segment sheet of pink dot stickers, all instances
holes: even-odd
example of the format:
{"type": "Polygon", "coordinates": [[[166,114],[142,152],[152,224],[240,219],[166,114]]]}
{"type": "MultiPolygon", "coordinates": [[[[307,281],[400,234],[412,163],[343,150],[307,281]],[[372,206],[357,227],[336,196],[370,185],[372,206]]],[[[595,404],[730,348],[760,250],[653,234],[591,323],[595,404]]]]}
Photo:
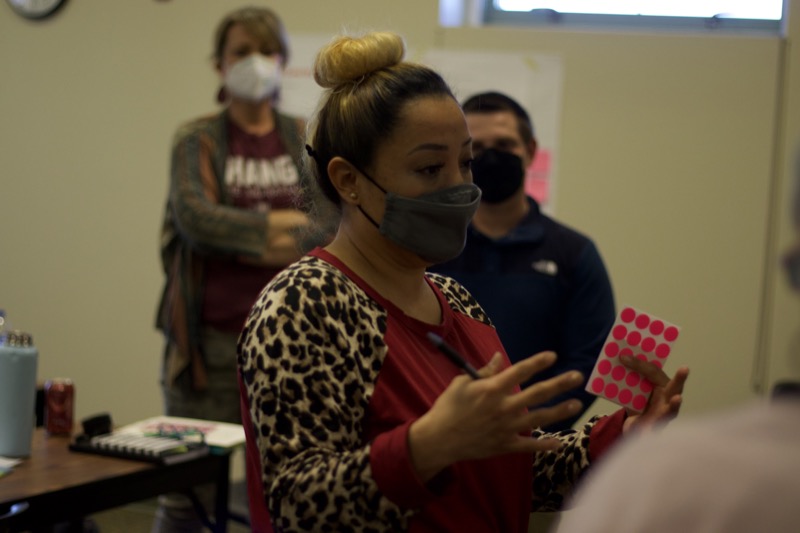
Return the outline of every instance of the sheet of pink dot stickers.
{"type": "Polygon", "coordinates": [[[587,391],[637,412],[641,412],[645,407],[652,391],[652,384],[638,373],[623,366],[619,360],[621,355],[628,355],[649,361],[663,368],[664,363],[671,352],[673,344],[679,336],[680,328],[652,315],[629,306],[625,306],[618,315],[607,338],[586,386],[587,391]]]}

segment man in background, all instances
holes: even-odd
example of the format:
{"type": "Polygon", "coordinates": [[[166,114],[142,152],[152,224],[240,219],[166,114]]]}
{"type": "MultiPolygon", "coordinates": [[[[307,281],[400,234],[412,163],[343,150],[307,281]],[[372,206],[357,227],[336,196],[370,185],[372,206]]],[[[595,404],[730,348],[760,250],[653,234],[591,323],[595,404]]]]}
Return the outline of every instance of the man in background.
{"type": "MultiPolygon", "coordinates": [[[[588,237],[541,213],[538,203],[525,193],[525,172],[536,155],[537,143],[529,116],[519,103],[506,95],[496,92],[486,92],[469,97],[462,105],[473,142],[474,159],[472,169],[474,181],[482,190],[482,199],[467,236],[466,246],[460,257],[430,269],[453,277],[468,289],[485,310],[495,326],[511,361],[515,362],[545,350],[555,351],[559,360],[547,371],[537,374],[530,383],[548,379],[568,370],[579,370],[588,378],[615,318],[615,306],[610,280],[597,248],[588,237]]],[[[583,411],[572,418],[546,428],[551,431],[569,429],[596,398],[580,387],[552,400],[553,404],[569,398],[578,398],[583,404],[583,411]]]]}

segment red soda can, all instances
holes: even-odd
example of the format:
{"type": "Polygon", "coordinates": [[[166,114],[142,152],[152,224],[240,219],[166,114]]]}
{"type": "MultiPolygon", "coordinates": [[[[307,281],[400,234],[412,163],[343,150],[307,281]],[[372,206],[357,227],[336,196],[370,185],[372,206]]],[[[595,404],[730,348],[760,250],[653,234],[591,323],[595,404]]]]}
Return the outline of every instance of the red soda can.
{"type": "Polygon", "coordinates": [[[45,409],[44,416],[45,428],[48,434],[53,435],[67,435],[71,434],[73,427],[73,417],[75,389],[72,380],[67,378],[56,378],[45,381],[45,409]]]}

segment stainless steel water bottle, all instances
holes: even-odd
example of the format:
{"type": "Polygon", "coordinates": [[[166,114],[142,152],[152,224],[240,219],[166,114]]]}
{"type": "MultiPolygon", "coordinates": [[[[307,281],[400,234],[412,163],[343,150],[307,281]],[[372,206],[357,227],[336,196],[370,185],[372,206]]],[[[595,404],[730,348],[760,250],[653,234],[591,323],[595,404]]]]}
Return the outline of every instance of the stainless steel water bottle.
{"type": "Polygon", "coordinates": [[[34,345],[30,334],[18,331],[9,331],[0,342],[0,456],[13,457],[25,457],[30,455],[35,418],[35,406],[38,351],[34,345]]]}

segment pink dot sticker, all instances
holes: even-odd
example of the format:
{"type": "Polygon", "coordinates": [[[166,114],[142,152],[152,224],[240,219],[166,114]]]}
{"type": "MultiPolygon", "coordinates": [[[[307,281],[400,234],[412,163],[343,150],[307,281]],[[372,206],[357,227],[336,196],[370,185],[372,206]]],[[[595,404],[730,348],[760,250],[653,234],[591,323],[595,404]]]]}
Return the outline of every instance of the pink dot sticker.
{"type": "Polygon", "coordinates": [[[620,314],[620,317],[623,322],[628,323],[632,322],[636,316],[635,310],[629,307],[623,310],[620,314]]]}
{"type": "Polygon", "coordinates": [[[647,337],[642,341],[641,346],[642,350],[646,352],[650,352],[654,349],[656,345],[656,341],[651,337],[647,337]]]}
{"type": "Polygon", "coordinates": [[[648,361],[647,355],[640,353],[636,355],[636,358],[642,361],[648,361]]]}
{"type": "Polygon", "coordinates": [[[658,345],[655,350],[655,353],[657,357],[661,358],[665,358],[669,355],[671,350],[669,345],[665,343],[658,345]]]}
{"type": "Polygon", "coordinates": [[[641,380],[641,375],[634,371],[630,371],[627,376],[626,380],[626,384],[631,387],[637,386],[641,380]]]}
{"type": "Polygon", "coordinates": [[[616,397],[619,391],[619,389],[617,385],[613,383],[608,383],[610,384],[606,385],[604,393],[610,399],[612,399],[616,397]]]}
{"type": "Polygon", "coordinates": [[[625,338],[627,334],[627,328],[623,325],[618,325],[613,328],[612,333],[613,338],[617,340],[621,340],[625,338]]]}
{"type": "Polygon", "coordinates": [[[623,404],[628,404],[632,401],[633,395],[631,391],[627,389],[623,389],[619,394],[619,401],[623,404]]]}
{"type": "Polygon", "coordinates": [[[667,341],[671,342],[677,339],[679,332],[677,328],[673,326],[669,326],[664,332],[664,337],[667,341]]]}
{"type": "Polygon", "coordinates": [[[650,322],[650,317],[646,314],[642,313],[636,318],[635,323],[638,328],[643,329],[647,328],[650,322]]]}
{"type": "Polygon", "coordinates": [[[604,353],[609,357],[614,357],[618,354],[619,350],[619,346],[615,343],[613,342],[609,342],[606,346],[604,350],[604,353]]]}
{"type": "Polygon", "coordinates": [[[619,357],[626,356],[633,356],[633,352],[630,348],[626,347],[621,350],[619,354],[621,356],[619,357]]]}
{"type": "Polygon", "coordinates": [[[650,361],[651,363],[660,368],[663,368],[663,362],[657,359],[654,359],[650,361]]]}
{"type": "Polygon", "coordinates": [[[640,386],[640,390],[644,393],[649,393],[652,391],[653,387],[652,383],[648,380],[646,379],[642,379],[640,386]]]}
{"type": "Polygon", "coordinates": [[[646,407],[647,402],[647,398],[642,395],[638,395],[633,398],[632,405],[636,410],[641,411],[646,407]]]}
{"type": "Polygon", "coordinates": [[[594,393],[598,394],[602,392],[604,388],[604,382],[602,378],[595,378],[592,382],[591,387],[594,393]]]}
{"type": "Polygon", "coordinates": [[[620,381],[624,379],[626,375],[626,371],[625,367],[621,366],[616,366],[612,371],[612,378],[617,381],[620,381]]]}
{"type": "Polygon", "coordinates": [[[664,327],[665,327],[663,322],[659,320],[654,320],[650,325],[650,330],[651,334],[655,335],[659,335],[664,331],[664,327]]]}
{"type": "Polygon", "coordinates": [[[633,331],[628,334],[627,339],[627,343],[632,346],[637,346],[641,340],[641,334],[637,331],[633,331]]]}
{"type": "Polygon", "coordinates": [[[598,371],[601,375],[608,375],[612,368],[612,365],[610,361],[606,359],[604,359],[598,363],[597,369],[598,371]]]}

